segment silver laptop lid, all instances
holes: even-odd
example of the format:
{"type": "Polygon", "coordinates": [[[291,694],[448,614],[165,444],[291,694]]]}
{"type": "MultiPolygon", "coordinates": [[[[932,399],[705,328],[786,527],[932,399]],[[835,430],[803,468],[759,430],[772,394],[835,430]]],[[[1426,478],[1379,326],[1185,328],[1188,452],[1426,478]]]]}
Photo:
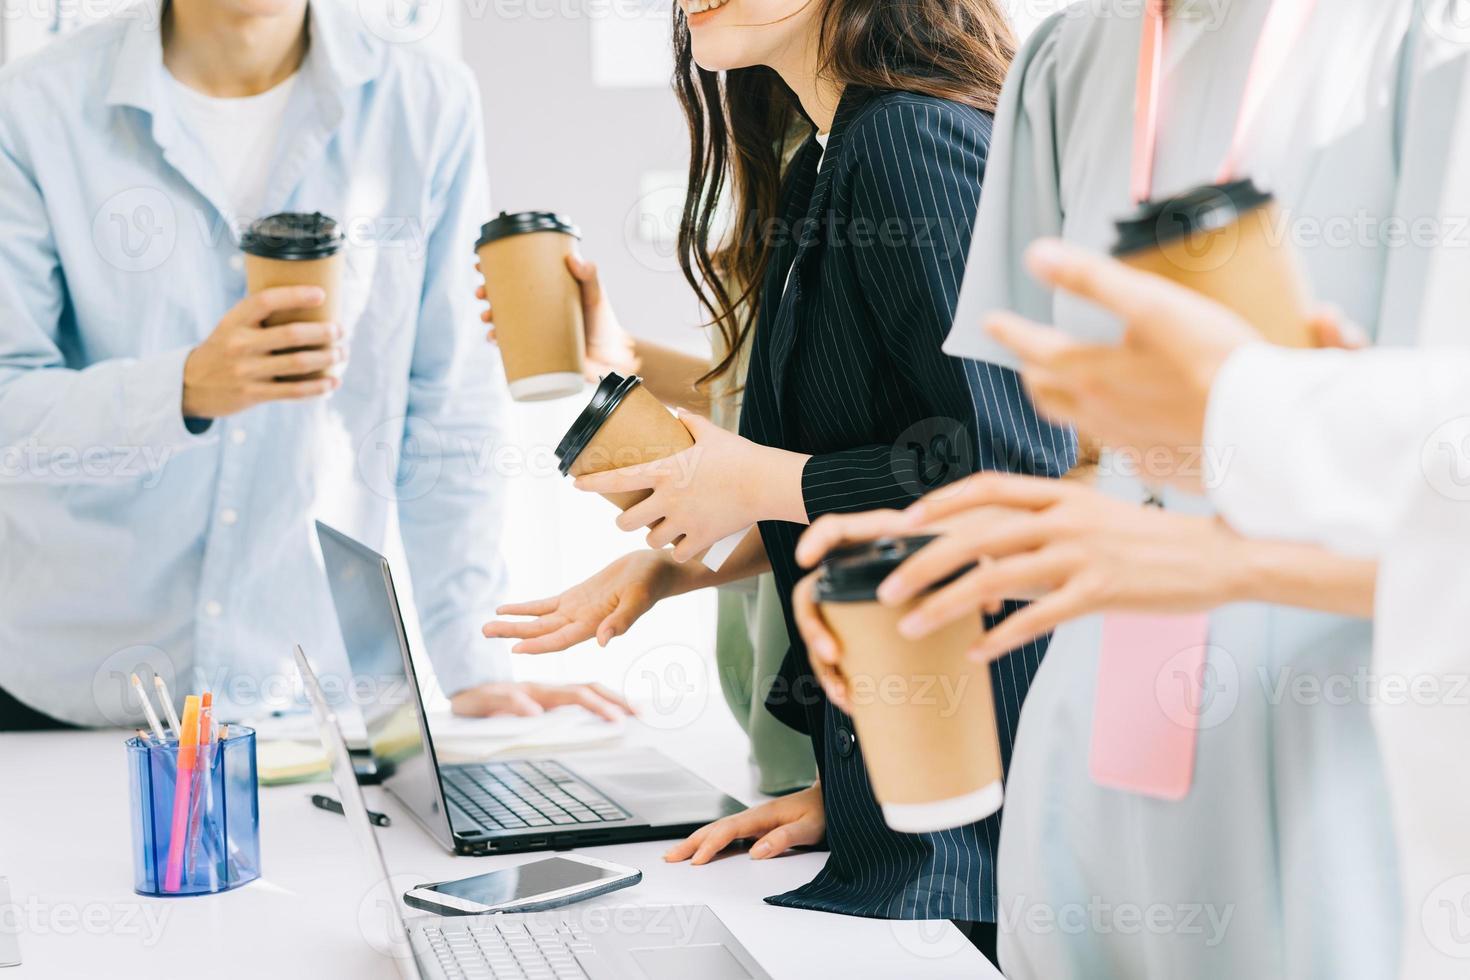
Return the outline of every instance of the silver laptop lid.
{"type": "Polygon", "coordinates": [[[364,904],[378,910],[391,910],[385,921],[375,923],[359,919],[364,929],[373,933],[366,937],[374,948],[387,952],[395,959],[401,976],[407,980],[422,980],[409,944],[406,921],[368,811],[340,725],[303,650],[298,646],[294,650],[296,665],[313,712],[346,820],[364,858],[365,883],[377,894],[372,902],[364,904]]]}
{"type": "Polygon", "coordinates": [[[388,561],[383,556],[319,521],[317,530],[337,617],[353,677],[354,700],[361,703],[370,747],[383,784],[446,849],[454,850],[454,837],[411,651],[388,561]]]}

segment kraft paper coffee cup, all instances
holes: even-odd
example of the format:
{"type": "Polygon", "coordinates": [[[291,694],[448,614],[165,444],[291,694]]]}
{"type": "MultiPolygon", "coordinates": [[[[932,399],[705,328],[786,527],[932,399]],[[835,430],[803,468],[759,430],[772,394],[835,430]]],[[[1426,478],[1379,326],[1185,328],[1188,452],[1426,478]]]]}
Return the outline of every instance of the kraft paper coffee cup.
{"type": "MultiPolygon", "coordinates": [[[[242,235],[240,246],[244,253],[247,291],[252,294],[274,287],[307,285],[321,287],[325,293],[324,304],[313,308],[278,311],[264,322],[267,327],[296,322],[324,322],[338,320],[343,237],[335,220],[320,213],[294,213],[286,212],[257,220],[242,235]]],[[[332,372],[318,372],[314,374],[281,378],[288,381],[321,379],[332,372]]],[[[290,353],[317,348],[290,348],[274,353],[290,353]]]]}
{"type": "Polygon", "coordinates": [[[483,226],[476,246],[494,319],[495,331],[512,397],[519,401],[546,400],[580,393],[585,387],[584,365],[585,333],[580,288],[565,263],[581,233],[565,217],[549,212],[526,212],[514,214],[503,213],[483,226]]]}
{"type": "MultiPolygon", "coordinates": [[[[575,477],[654,462],[691,448],[695,442],[688,430],[659,400],[645,389],[639,376],[624,377],[611,372],[599,382],[587,406],[572,425],[555,450],[561,474],[575,477]]],[[[717,570],[749,528],[713,544],[701,560],[710,568],[717,570]]],[[[625,511],[652,494],[649,490],[607,494],[601,495],[625,511]]]]}
{"type": "Polygon", "coordinates": [[[849,686],[851,713],[876,798],[889,828],[903,833],[931,833],[963,826],[990,816],[1001,808],[1003,776],[989,666],[971,661],[965,654],[982,636],[979,612],[916,642],[899,634],[897,624],[920,600],[896,608],[877,602],[877,587],[901,563],[933,539],[933,536],[883,540],[838,551],[823,562],[816,590],[823,616],[844,650],[840,669],[849,686]]]}
{"type": "Polygon", "coordinates": [[[1228,307],[1256,327],[1267,341],[1289,347],[1316,347],[1310,328],[1312,309],[1308,286],[1294,249],[1283,239],[1281,215],[1274,198],[1246,179],[1223,184],[1201,186],[1177,197],[1143,204],[1136,213],[1116,223],[1118,239],[1111,253],[1127,265],[1170,279],[1228,307]]]}

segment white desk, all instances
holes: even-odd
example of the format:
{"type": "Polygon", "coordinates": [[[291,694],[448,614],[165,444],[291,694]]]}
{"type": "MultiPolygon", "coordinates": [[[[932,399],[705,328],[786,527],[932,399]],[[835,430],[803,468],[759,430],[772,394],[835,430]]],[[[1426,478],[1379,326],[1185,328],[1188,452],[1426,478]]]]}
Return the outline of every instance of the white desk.
{"type": "MultiPolygon", "coordinates": [[[[19,919],[22,966],[0,972],[0,980],[179,977],[202,966],[211,978],[392,978],[394,964],[369,946],[357,924],[363,893],[357,882],[361,859],[341,817],[312,808],[307,799],[321,784],[261,789],[263,879],[229,893],[209,897],[145,899],[132,892],[127,776],[121,732],[0,735],[0,875],[9,877],[19,919]]],[[[663,863],[665,843],[591,848],[587,853],[643,869],[644,882],[615,896],[619,902],[709,904],[777,980],[834,976],[864,978],[994,978],[1000,976],[947,922],[897,923],[777,908],[761,901],[814,876],[826,855],[809,853],[756,863],[737,853],[702,868],[663,863]]],[[[386,794],[369,787],[369,805],[393,816],[393,827],[378,831],[392,872],[407,884],[468,876],[528,860],[528,855],[476,858],[453,857],[436,846],[386,794]]],[[[639,732],[631,740],[651,742],[741,799],[756,798],[740,760],[740,744],[714,730],[708,740],[687,728],[676,735],[639,732]]]]}

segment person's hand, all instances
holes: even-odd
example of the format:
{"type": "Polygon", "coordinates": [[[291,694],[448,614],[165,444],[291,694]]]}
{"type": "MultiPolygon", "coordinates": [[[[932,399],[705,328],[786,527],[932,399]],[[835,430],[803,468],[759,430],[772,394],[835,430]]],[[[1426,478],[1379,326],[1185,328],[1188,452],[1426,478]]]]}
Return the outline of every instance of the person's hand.
{"type": "MultiPolygon", "coordinates": [[[[637,373],[638,363],[634,338],[623,329],[611,303],[602,287],[596,265],[573,253],[566,258],[567,268],[579,285],[584,315],[585,341],[585,372],[588,380],[595,381],[612,370],[625,375],[637,373]]],[[[482,322],[491,325],[486,338],[493,342],[495,338],[493,309],[488,308],[481,313],[482,322]]],[[[489,302],[483,281],[476,289],[477,298],[489,302]]]]}
{"type": "Polygon", "coordinates": [[[529,602],[506,604],[496,609],[498,616],[531,617],[518,620],[496,619],[483,627],[485,637],[519,640],[512,648],[512,653],[539,654],[561,651],[593,637],[603,648],[614,638],[624,633],[659,600],[671,594],[670,587],[679,572],[666,555],[642,550],[619,558],[589,579],[556,596],[529,602]]]}
{"type": "Polygon", "coordinates": [[[1076,482],[1002,474],[984,474],[968,478],[957,493],[918,502],[907,511],[914,528],[945,520],[948,530],[897,568],[877,589],[880,603],[902,607],[967,565],[981,563],[955,581],[926,595],[900,620],[899,631],[916,640],[976,611],[995,611],[1005,599],[1040,596],[989,630],[972,653],[977,659],[994,660],[1069,620],[1100,611],[1179,613],[1209,609],[1241,598],[1248,591],[1242,540],[1218,521],[1120,501],[1076,482]],[[962,519],[967,511],[978,516],[968,523],[962,519]]]}
{"type": "MultiPolygon", "coordinates": [[[[840,667],[842,652],[840,643],[825,621],[816,598],[816,583],[819,573],[814,572],[798,582],[792,597],[794,618],[800,636],[807,649],[814,674],[832,704],[845,712],[849,710],[848,688],[840,667]]],[[[796,556],[799,565],[813,569],[830,552],[846,545],[912,532],[905,512],[892,509],[848,514],[827,514],[817,519],[798,541],[796,556]]]]}
{"type": "Polygon", "coordinates": [[[462,690],[451,697],[451,710],[456,715],[471,717],[484,717],[500,715],[536,716],[549,709],[570,705],[578,705],[610,722],[635,713],[631,705],[623,698],[599,684],[550,685],[531,683],[504,682],[486,684],[462,690]]]}
{"type": "Polygon", "coordinates": [[[1020,356],[1022,378],[1039,411],[1054,421],[1075,424],[1079,431],[1114,449],[1149,455],[1151,462],[1164,452],[1171,458],[1156,476],[1191,489],[1199,488],[1198,456],[1209,392],[1215,375],[1234,349],[1262,339],[1248,323],[1221,305],[1161,277],[1133,269],[1113,259],[1053,239],[1035,243],[1025,254],[1028,267],[1040,282],[1085,298],[1116,314],[1124,323],[1123,339],[1116,345],[1084,344],[1051,327],[1045,327],[1008,312],[991,313],[984,327],[994,338],[1020,356]]]}
{"type": "Polygon", "coordinates": [[[777,856],[794,847],[818,845],[823,839],[826,831],[825,811],[819,784],[779,798],[704,826],[669,850],[664,857],[667,862],[691,861],[692,865],[705,865],[736,840],[758,838],[749,851],[751,858],[759,860],[777,856]]]}
{"type": "Polygon", "coordinates": [[[336,377],[290,381],[281,379],[322,372],[344,363],[347,355],[340,325],[328,322],[303,322],[264,327],[264,320],[281,311],[319,307],[326,299],[322,288],[311,286],[269,288],[244,298],[225,314],[209,337],[189,354],[184,367],[182,413],[187,418],[213,419],[229,416],[266,402],[315,398],[331,393],[341,385],[336,377]],[[285,353],[276,352],[305,347],[322,348],[285,353]]]}
{"type": "Polygon", "coordinates": [[[657,550],[673,544],[673,558],[681,564],[699,555],[721,539],[765,519],[805,522],[806,516],[800,483],[807,456],[758,444],[720,427],[700,416],[682,411],[679,416],[695,440],[695,446],[660,460],[578,477],[574,484],[578,490],[601,493],[651,491],[651,495],[619,515],[616,526],[626,531],[648,527],[647,544],[657,550]]]}

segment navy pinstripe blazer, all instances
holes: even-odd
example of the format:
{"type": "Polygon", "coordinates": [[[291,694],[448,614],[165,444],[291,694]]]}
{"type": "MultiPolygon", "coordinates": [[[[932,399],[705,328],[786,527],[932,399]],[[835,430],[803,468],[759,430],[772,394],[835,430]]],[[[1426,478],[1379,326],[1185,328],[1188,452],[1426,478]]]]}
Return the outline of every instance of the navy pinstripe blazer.
{"type": "MultiPolygon", "coordinates": [[[[978,203],[992,121],[989,114],[944,100],[908,93],[849,89],[839,107],[824,157],[814,137],[797,152],[784,181],[782,215],[754,337],[740,429],[752,441],[813,455],[803,474],[803,491],[809,515],[905,506],[935,486],[971,472],[991,469],[1056,476],[1068,470],[1076,450],[1071,435],[1038,419],[1013,372],[946,356],[940,347],[952,323],[978,203]]],[[[954,831],[920,836],[887,830],[872,794],[850,719],[824,701],[791,618],[790,593],[800,574],[793,555],[800,525],[765,521],[760,528],[776,577],[794,644],[766,702],[773,714],[813,738],[826,804],[830,859],[817,879],[794,891],[768,900],[776,904],[887,918],[941,918],[994,921],[998,817],[954,831]]],[[[994,665],[993,680],[1003,756],[1007,763],[1021,704],[1045,646],[1036,642],[994,665]]]]}

